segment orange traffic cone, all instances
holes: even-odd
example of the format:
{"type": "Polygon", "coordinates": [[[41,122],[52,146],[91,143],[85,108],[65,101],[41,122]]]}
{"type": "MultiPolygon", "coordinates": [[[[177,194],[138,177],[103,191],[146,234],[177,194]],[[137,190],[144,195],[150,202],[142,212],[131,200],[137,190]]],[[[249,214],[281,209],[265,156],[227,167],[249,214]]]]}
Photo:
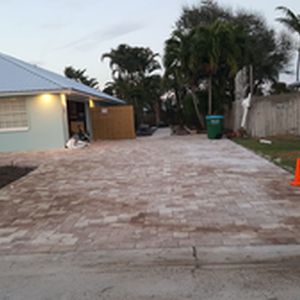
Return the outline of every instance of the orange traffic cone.
{"type": "Polygon", "coordinates": [[[300,159],[297,159],[296,171],[295,172],[295,177],[294,182],[293,180],[290,184],[293,186],[300,186],[300,159]]]}

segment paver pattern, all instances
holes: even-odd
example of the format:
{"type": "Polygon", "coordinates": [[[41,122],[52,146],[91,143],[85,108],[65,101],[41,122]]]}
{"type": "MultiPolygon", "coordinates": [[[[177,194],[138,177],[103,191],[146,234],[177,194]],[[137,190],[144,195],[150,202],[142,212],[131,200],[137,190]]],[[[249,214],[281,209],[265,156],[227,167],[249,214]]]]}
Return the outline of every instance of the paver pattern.
{"type": "Polygon", "coordinates": [[[87,150],[66,150],[32,153],[20,153],[0,154],[0,165],[12,164],[23,166],[37,166],[37,169],[25,177],[0,190],[0,253],[5,254],[79,251],[89,251],[107,249],[134,249],[206,246],[230,246],[292,244],[300,244],[300,189],[289,187],[288,182],[293,176],[276,166],[228,140],[211,141],[200,135],[181,137],[160,135],[150,138],[141,138],[134,141],[118,141],[93,143],[87,150]]]}

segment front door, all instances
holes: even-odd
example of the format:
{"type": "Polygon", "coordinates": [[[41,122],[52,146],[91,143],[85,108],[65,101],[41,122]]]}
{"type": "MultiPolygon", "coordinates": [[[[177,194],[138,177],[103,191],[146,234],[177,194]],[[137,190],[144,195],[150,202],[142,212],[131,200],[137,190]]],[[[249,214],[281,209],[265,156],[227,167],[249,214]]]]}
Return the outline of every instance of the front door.
{"type": "Polygon", "coordinates": [[[80,131],[86,132],[87,130],[86,122],[85,103],[81,102],[73,101],[67,101],[68,122],[69,128],[69,132],[70,136],[72,136],[80,131]]]}

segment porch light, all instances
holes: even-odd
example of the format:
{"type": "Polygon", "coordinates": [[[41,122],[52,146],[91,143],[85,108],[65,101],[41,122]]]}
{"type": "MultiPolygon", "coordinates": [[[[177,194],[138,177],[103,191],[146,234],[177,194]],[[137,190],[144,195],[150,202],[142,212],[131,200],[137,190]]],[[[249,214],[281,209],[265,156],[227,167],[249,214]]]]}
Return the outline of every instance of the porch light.
{"type": "Polygon", "coordinates": [[[91,98],[89,101],[89,106],[90,108],[94,108],[95,106],[95,104],[93,100],[91,98]]]}
{"type": "Polygon", "coordinates": [[[63,107],[66,108],[67,104],[66,99],[66,95],[62,94],[60,95],[61,99],[61,102],[63,107]]]}
{"type": "Polygon", "coordinates": [[[51,94],[43,94],[42,96],[41,94],[41,99],[43,103],[47,104],[51,102],[52,98],[53,98],[51,94]]]}

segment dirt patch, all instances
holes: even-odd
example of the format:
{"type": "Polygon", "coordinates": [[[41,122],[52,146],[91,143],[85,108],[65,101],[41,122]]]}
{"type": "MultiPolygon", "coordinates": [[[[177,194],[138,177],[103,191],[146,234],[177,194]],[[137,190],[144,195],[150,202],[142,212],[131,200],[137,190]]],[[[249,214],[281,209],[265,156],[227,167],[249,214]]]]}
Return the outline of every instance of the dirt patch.
{"type": "Polygon", "coordinates": [[[25,176],[29,173],[35,169],[36,168],[30,167],[26,167],[8,166],[1,166],[0,169],[0,189],[9,184],[25,176]]]}
{"type": "Polygon", "coordinates": [[[288,217],[284,222],[285,225],[287,225],[300,226],[300,218],[298,217],[288,217]]]}
{"type": "Polygon", "coordinates": [[[131,218],[130,223],[133,225],[141,226],[144,228],[150,227],[151,228],[162,228],[168,231],[182,232],[199,233],[220,233],[225,232],[235,234],[233,233],[248,232],[259,232],[259,227],[252,226],[248,225],[242,225],[230,224],[223,226],[214,225],[210,226],[196,226],[184,224],[174,223],[169,220],[160,221],[158,214],[152,213],[143,213],[143,212],[131,218]]]}

